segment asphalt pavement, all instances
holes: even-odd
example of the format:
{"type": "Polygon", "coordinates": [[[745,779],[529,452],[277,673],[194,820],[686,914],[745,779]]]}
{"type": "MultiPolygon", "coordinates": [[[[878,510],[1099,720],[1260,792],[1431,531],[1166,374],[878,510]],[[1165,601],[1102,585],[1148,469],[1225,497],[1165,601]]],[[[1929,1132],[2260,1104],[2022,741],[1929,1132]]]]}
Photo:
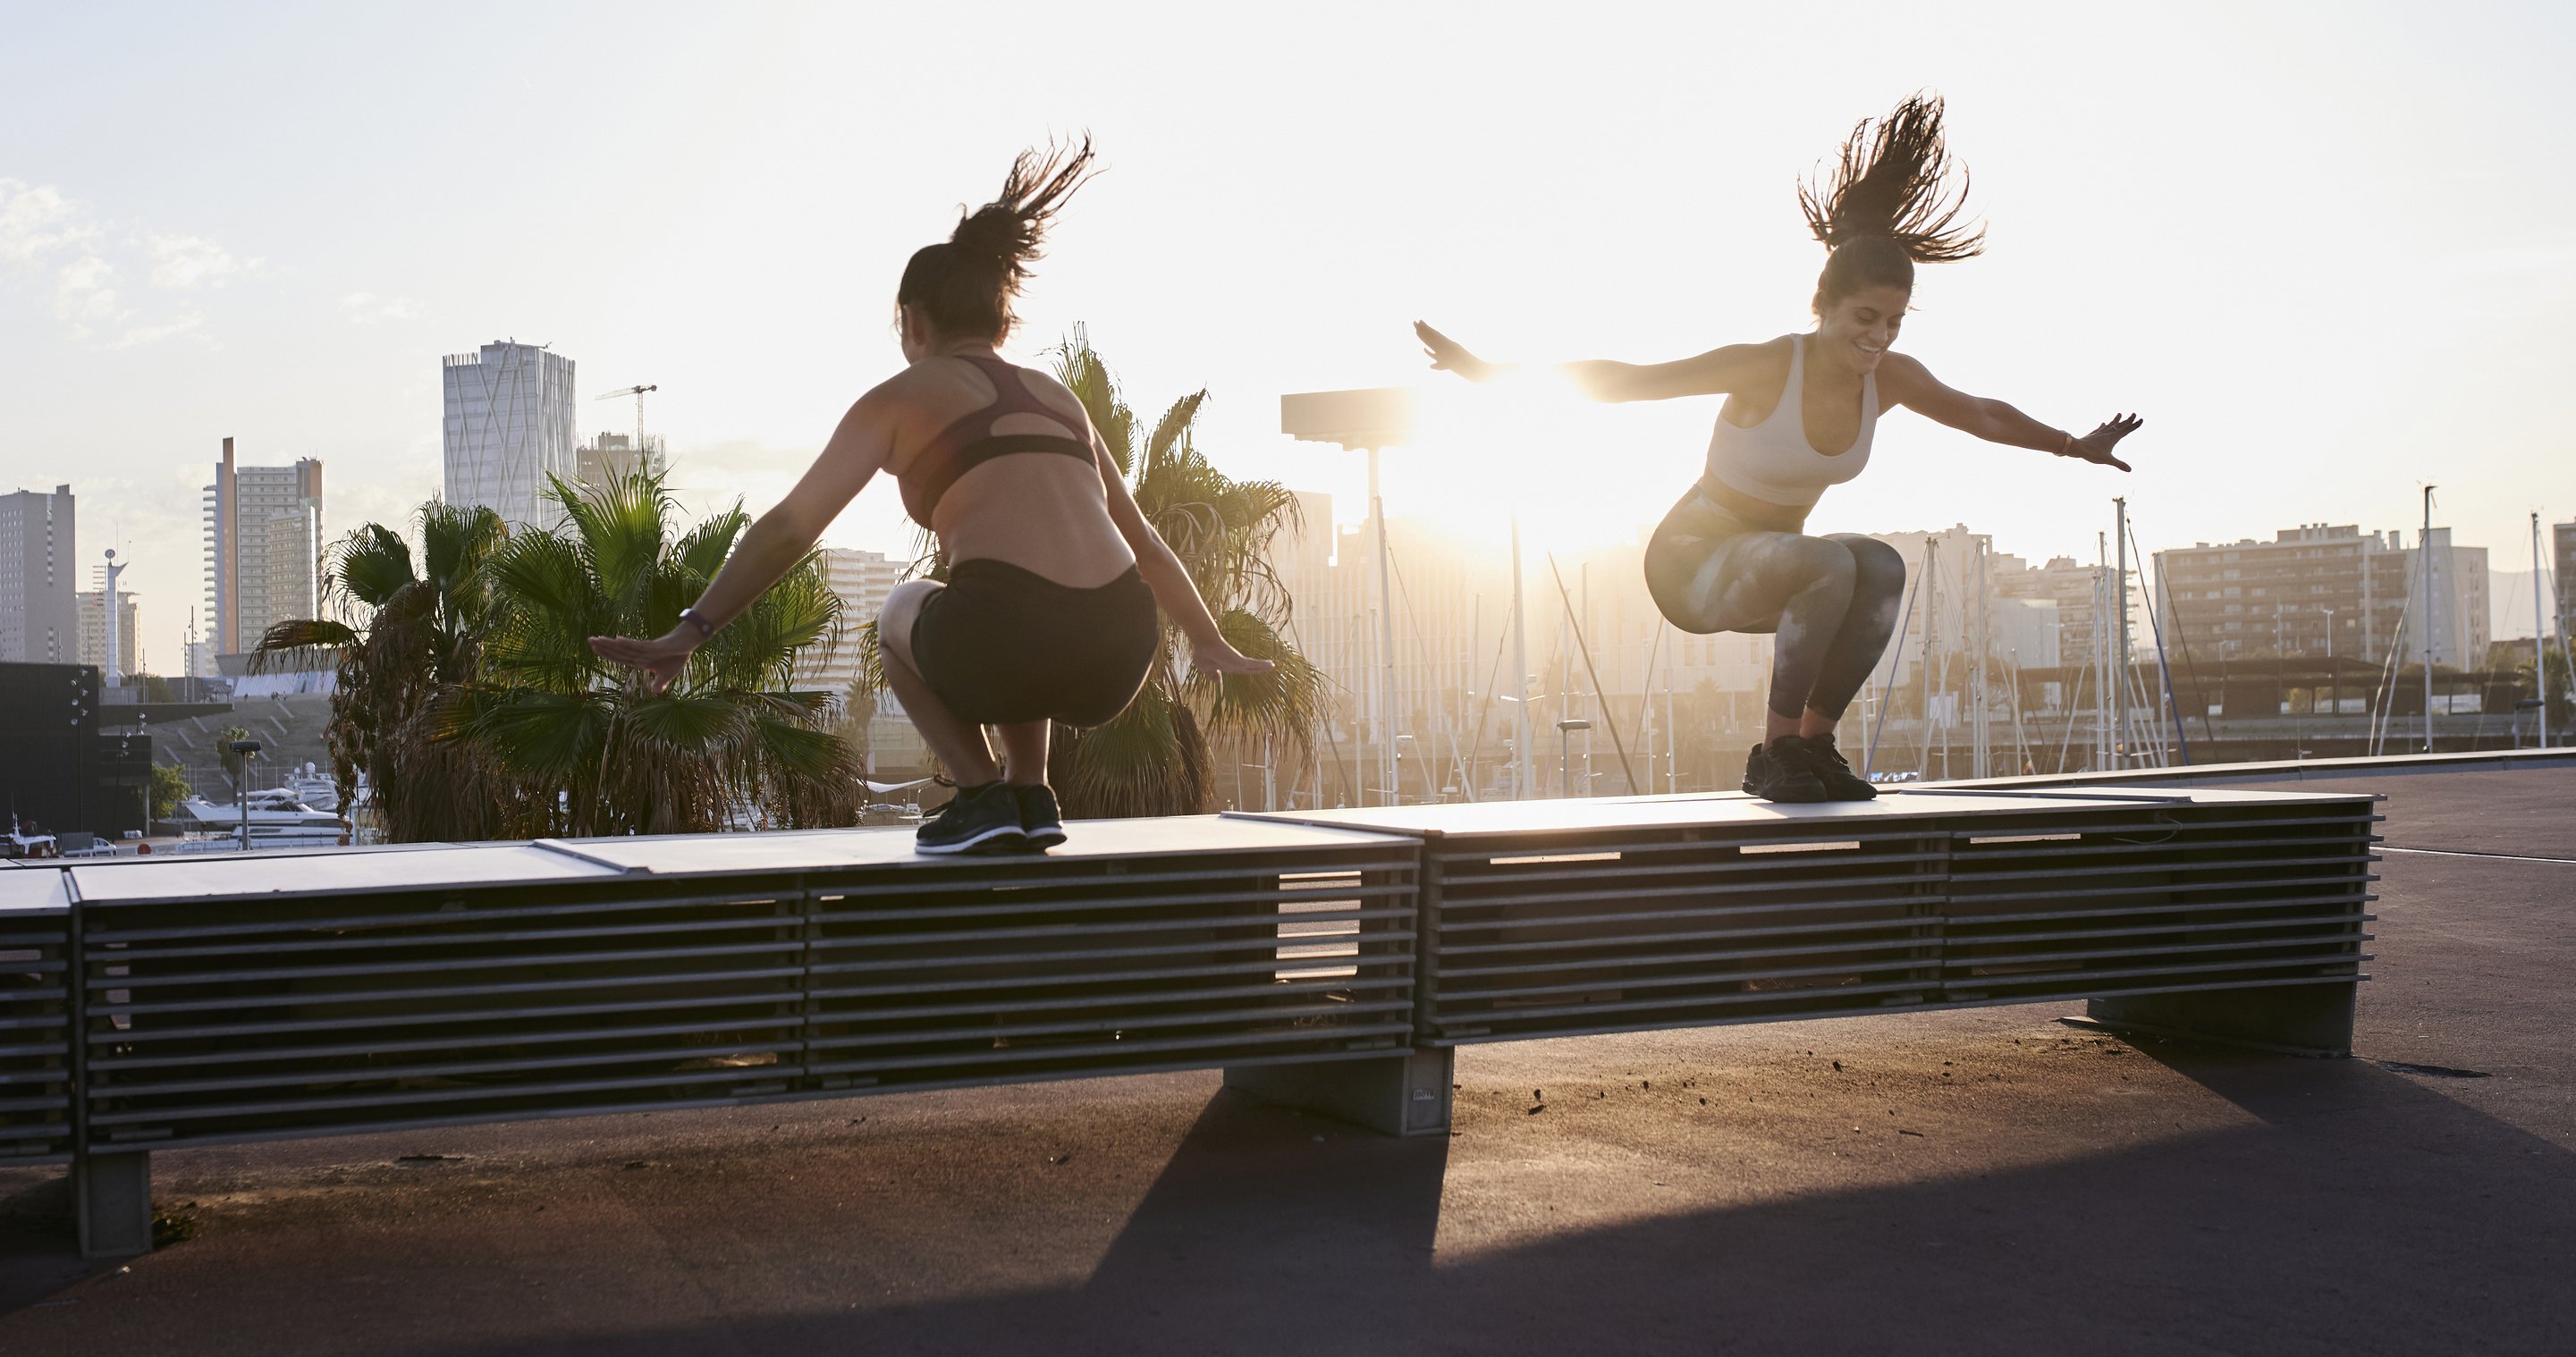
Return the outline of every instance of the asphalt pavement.
{"type": "Polygon", "coordinates": [[[370,1354],[2082,1352],[2086,1353],[2576,1352],[2576,770],[2427,774],[2313,786],[2386,792],[2388,847],[2353,1060],[2307,1060],[2114,1037],[2061,1022],[2063,1004],[1470,1047],[1459,1055],[1455,1135],[1403,1141],[1248,1101],[1203,1073],[521,1124],[164,1153],[155,1157],[155,1195],[183,1238],[125,1263],[78,1259],[60,1169],[0,1170],[0,1353],[370,1354]]]}

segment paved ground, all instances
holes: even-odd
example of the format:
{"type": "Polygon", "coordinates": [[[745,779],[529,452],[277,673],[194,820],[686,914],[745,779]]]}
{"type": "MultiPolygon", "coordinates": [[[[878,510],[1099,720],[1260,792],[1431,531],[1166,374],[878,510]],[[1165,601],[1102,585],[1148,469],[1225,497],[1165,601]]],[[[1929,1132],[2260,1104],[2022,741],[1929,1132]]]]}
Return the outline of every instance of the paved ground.
{"type": "Polygon", "coordinates": [[[198,1233],[124,1267],[74,1258],[58,1171],[0,1171],[0,1353],[986,1353],[2337,1352],[2576,1352],[2576,865],[2491,855],[2576,858],[2576,771],[2442,774],[2348,784],[2389,793],[2389,844],[2441,853],[2389,853],[2356,1059],[2326,1063],[2114,1040],[2054,1022],[2063,1005],[1472,1048],[1460,1058],[1457,1136],[1405,1143],[1245,1102],[1199,1074],[371,1137],[157,1156],[157,1191],[198,1233]]]}

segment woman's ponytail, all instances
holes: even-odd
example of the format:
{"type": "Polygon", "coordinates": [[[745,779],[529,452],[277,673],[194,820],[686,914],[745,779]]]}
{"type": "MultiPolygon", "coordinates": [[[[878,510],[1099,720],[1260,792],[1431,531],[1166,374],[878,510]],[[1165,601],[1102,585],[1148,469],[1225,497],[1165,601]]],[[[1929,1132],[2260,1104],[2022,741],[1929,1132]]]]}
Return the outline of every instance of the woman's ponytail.
{"type": "Polygon", "coordinates": [[[1959,167],[1955,188],[1950,181],[1953,167],[1942,132],[1943,102],[1938,95],[1918,94],[1905,99],[1887,118],[1859,122],[1844,144],[1829,174],[1799,186],[1799,202],[1814,237],[1832,251],[1819,282],[1815,305],[1820,312],[1835,299],[1866,286],[1912,287],[1914,263],[1950,262],[1981,254],[1985,232],[1964,223],[1969,174],[1959,167]]]}
{"type": "Polygon", "coordinates": [[[1023,151],[1016,160],[997,199],[962,215],[949,241],[922,248],[909,260],[898,289],[897,304],[918,307],[942,335],[1006,340],[1015,320],[1011,306],[1030,274],[1029,264],[1040,257],[1045,233],[1066,200],[1094,172],[1091,140],[1086,136],[1072,148],[1023,151]]]}

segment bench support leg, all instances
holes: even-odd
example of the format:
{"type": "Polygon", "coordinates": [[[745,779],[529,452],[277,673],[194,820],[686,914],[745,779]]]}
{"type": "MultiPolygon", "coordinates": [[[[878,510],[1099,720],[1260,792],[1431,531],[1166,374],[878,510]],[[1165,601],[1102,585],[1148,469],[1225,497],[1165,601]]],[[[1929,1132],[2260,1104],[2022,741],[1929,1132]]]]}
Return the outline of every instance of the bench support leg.
{"type": "Polygon", "coordinates": [[[152,1211],[148,1152],[83,1153],[75,1158],[72,1169],[80,1250],[83,1257],[96,1258],[127,1256],[149,1252],[152,1247],[152,1211]]]}
{"type": "Polygon", "coordinates": [[[1440,1047],[1384,1057],[1235,1067],[1224,1070],[1224,1085],[1274,1104],[1319,1113],[1393,1135],[1446,1134],[1451,1121],[1454,1050],[1440,1047]]]}
{"type": "Polygon", "coordinates": [[[2304,1056],[2347,1057],[2351,1054],[2357,984],[2347,982],[2089,1000],[2088,1017],[2114,1029],[2304,1056]]]}

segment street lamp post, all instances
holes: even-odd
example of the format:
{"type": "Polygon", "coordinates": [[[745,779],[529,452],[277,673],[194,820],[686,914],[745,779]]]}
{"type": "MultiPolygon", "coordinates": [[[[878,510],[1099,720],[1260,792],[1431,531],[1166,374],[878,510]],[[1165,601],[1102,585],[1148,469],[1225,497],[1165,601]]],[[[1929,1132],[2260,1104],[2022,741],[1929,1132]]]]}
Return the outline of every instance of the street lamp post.
{"type": "Polygon", "coordinates": [[[1300,440],[1329,443],[1366,454],[1370,520],[1377,574],[1379,674],[1375,719],[1387,804],[1396,804],[1397,768],[1392,620],[1393,607],[1385,520],[1379,490],[1379,453],[1383,448],[1409,445],[1414,439],[1414,392],[1409,388],[1379,388],[1282,395],[1281,403],[1282,432],[1300,440]]]}
{"type": "Polygon", "coordinates": [[[235,778],[235,786],[238,816],[239,848],[246,852],[250,850],[249,811],[247,796],[248,762],[259,754],[262,748],[261,742],[254,738],[228,742],[227,749],[239,758],[241,767],[235,778]]]}
{"type": "Polygon", "coordinates": [[[1592,724],[1585,718],[1567,718],[1556,721],[1556,727],[1560,732],[1560,785],[1562,794],[1570,798],[1572,794],[1570,780],[1570,733],[1579,730],[1588,731],[1592,724]]]}
{"type": "MultiPolygon", "coordinates": [[[[1371,527],[1377,558],[1381,663],[1379,706],[1382,766],[1391,787],[1395,776],[1395,711],[1391,597],[1384,513],[1378,490],[1378,455],[1381,449],[1413,446],[1416,434],[1416,391],[1412,388],[1371,388],[1281,395],[1282,432],[1298,440],[1326,443],[1367,454],[1371,527]]],[[[1526,631],[1521,588],[1520,545],[1516,510],[1511,525],[1513,592],[1513,667],[1515,673],[1526,673],[1526,631]]],[[[1515,778],[1517,792],[1524,797],[1536,774],[1527,708],[1516,709],[1515,778]]]]}
{"type": "Polygon", "coordinates": [[[118,602],[120,577],[131,565],[118,563],[116,550],[108,549],[105,553],[103,597],[106,617],[103,624],[104,658],[103,689],[121,688],[121,664],[132,662],[132,657],[121,656],[119,650],[119,624],[121,617],[118,602]]]}

